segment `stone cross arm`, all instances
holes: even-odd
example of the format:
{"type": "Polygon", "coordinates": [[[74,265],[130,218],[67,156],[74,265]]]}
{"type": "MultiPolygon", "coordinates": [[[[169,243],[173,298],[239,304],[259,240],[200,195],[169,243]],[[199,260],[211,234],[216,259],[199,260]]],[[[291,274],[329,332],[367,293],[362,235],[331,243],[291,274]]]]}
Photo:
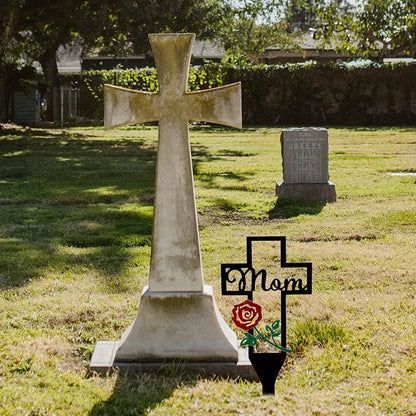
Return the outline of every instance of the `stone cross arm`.
{"type": "Polygon", "coordinates": [[[105,84],[105,129],[121,126],[156,121],[174,116],[176,120],[191,121],[203,121],[237,128],[241,128],[241,86],[239,82],[224,86],[200,91],[186,93],[179,99],[172,100],[172,98],[155,93],[144,92],[105,84]]]}

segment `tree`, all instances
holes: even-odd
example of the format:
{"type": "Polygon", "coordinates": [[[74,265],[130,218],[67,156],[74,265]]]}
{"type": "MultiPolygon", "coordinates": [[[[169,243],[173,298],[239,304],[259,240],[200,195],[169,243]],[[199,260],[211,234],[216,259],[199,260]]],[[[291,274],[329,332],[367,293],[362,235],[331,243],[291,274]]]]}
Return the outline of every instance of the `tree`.
{"type": "Polygon", "coordinates": [[[150,51],[147,35],[152,32],[187,31],[195,32],[200,39],[213,38],[222,23],[222,4],[220,0],[181,0],[177,1],[163,0],[62,0],[58,2],[47,0],[3,0],[8,3],[2,9],[11,13],[10,17],[4,19],[3,27],[8,31],[1,37],[5,49],[11,45],[9,41],[12,36],[19,44],[19,51],[23,51],[30,61],[39,61],[49,86],[47,96],[48,108],[52,110],[52,88],[59,86],[56,53],[60,45],[65,45],[77,40],[85,48],[102,48],[104,53],[123,54],[141,53],[150,51]]]}
{"type": "Polygon", "coordinates": [[[235,2],[228,4],[228,20],[222,31],[222,40],[229,58],[237,61],[257,63],[260,56],[268,46],[281,45],[293,45],[293,38],[286,30],[287,26],[284,16],[284,0],[240,0],[236,5],[235,2]]]}
{"type": "Polygon", "coordinates": [[[339,1],[331,1],[329,5],[322,1],[318,8],[319,22],[317,36],[325,43],[335,42],[338,48],[351,54],[365,57],[381,59],[398,52],[406,53],[410,56],[416,57],[416,2],[412,0],[365,0],[353,8],[340,7],[339,1]]]}
{"type": "Polygon", "coordinates": [[[18,29],[14,36],[24,54],[29,62],[38,61],[41,65],[47,84],[46,96],[47,108],[47,119],[53,120],[53,89],[59,87],[59,81],[56,54],[59,47],[70,43],[78,39],[81,43],[81,32],[87,41],[99,35],[103,21],[98,18],[104,9],[106,3],[99,5],[92,1],[87,2],[80,0],[61,0],[57,2],[51,2],[47,0],[25,0],[25,4],[21,7],[18,29]],[[91,10],[89,6],[96,7],[94,15],[90,14],[91,10]]]}
{"type": "Polygon", "coordinates": [[[147,53],[150,49],[147,33],[170,32],[194,32],[199,39],[214,39],[224,23],[225,11],[221,0],[182,0],[178,1],[164,0],[125,0],[121,1],[107,1],[106,7],[108,11],[101,35],[99,39],[100,45],[106,53],[147,53]]]}

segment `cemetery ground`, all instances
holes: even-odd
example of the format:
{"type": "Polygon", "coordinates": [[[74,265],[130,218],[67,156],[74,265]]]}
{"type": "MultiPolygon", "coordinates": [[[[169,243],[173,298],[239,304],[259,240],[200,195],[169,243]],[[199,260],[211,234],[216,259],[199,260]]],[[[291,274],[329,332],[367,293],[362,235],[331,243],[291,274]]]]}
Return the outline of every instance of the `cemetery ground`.
{"type": "MultiPolygon", "coordinates": [[[[275,183],[282,180],[279,128],[247,128],[240,130],[193,125],[190,131],[205,283],[212,285],[219,310],[240,337],[244,334],[231,324],[231,306],[245,299],[220,296],[220,263],[245,262],[245,236],[286,235],[288,262],[313,262],[313,295],[288,297],[288,346],[293,349],[276,382],[276,396],[261,396],[261,383],[238,380],[186,376],[180,366],[153,374],[112,374],[105,377],[90,373],[87,366],[97,340],[117,340],[136,315],[141,291],[147,281],[151,243],[157,128],[152,125],[105,131],[101,128],[28,129],[9,126],[0,138],[0,329],[0,415],[256,415],[416,415],[416,176],[390,176],[388,172],[416,172],[416,128],[329,128],[329,172],[337,191],[337,203],[325,204],[276,200],[275,183]]],[[[276,293],[255,293],[270,319],[277,318],[279,297],[276,293]]]]}

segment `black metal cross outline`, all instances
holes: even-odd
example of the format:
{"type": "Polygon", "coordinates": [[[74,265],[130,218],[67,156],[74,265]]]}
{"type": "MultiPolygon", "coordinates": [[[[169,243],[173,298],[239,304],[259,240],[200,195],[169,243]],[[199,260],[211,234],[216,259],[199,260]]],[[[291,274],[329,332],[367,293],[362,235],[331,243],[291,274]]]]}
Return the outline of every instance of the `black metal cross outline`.
{"type": "MultiPolygon", "coordinates": [[[[248,269],[255,273],[252,262],[252,245],[253,241],[280,241],[280,268],[306,268],[306,284],[302,287],[296,289],[296,284],[292,284],[291,290],[287,285],[280,290],[281,294],[281,316],[280,320],[281,328],[281,345],[286,348],[287,337],[286,330],[286,296],[297,294],[312,294],[312,262],[292,263],[286,261],[286,236],[253,236],[247,238],[247,263],[229,263],[221,264],[221,283],[222,295],[247,295],[248,299],[253,301],[253,290],[227,290],[227,283],[230,271],[238,271],[243,274],[243,269],[248,269]]],[[[255,276],[257,276],[263,271],[260,270],[255,276]]]]}

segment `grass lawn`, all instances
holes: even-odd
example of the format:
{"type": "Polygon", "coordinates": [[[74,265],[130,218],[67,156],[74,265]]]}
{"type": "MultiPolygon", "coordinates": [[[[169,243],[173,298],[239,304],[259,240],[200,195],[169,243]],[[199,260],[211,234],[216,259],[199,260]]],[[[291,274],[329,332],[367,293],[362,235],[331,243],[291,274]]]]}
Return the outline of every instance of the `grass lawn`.
{"type": "MultiPolygon", "coordinates": [[[[338,200],[333,204],[304,203],[276,200],[275,183],[282,180],[279,128],[248,128],[237,130],[193,126],[190,130],[205,282],[213,286],[218,305],[226,321],[241,335],[231,322],[232,305],[244,299],[220,296],[220,264],[245,261],[245,237],[249,235],[286,235],[288,262],[313,261],[313,295],[288,297],[288,344],[293,350],[276,382],[276,396],[262,396],[260,383],[185,377],[179,369],[154,375],[100,377],[87,371],[90,357],[97,340],[117,340],[136,315],[140,293],[147,280],[151,241],[157,129],[153,127],[124,128],[108,132],[100,128],[36,129],[10,128],[3,131],[0,143],[0,415],[250,415],[254,416],[271,415],[416,415],[416,176],[388,176],[387,172],[416,172],[416,128],[329,128],[330,178],[336,185],[338,200]]],[[[280,296],[258,293],[259,301],[272,316],[280,296]]]]}

